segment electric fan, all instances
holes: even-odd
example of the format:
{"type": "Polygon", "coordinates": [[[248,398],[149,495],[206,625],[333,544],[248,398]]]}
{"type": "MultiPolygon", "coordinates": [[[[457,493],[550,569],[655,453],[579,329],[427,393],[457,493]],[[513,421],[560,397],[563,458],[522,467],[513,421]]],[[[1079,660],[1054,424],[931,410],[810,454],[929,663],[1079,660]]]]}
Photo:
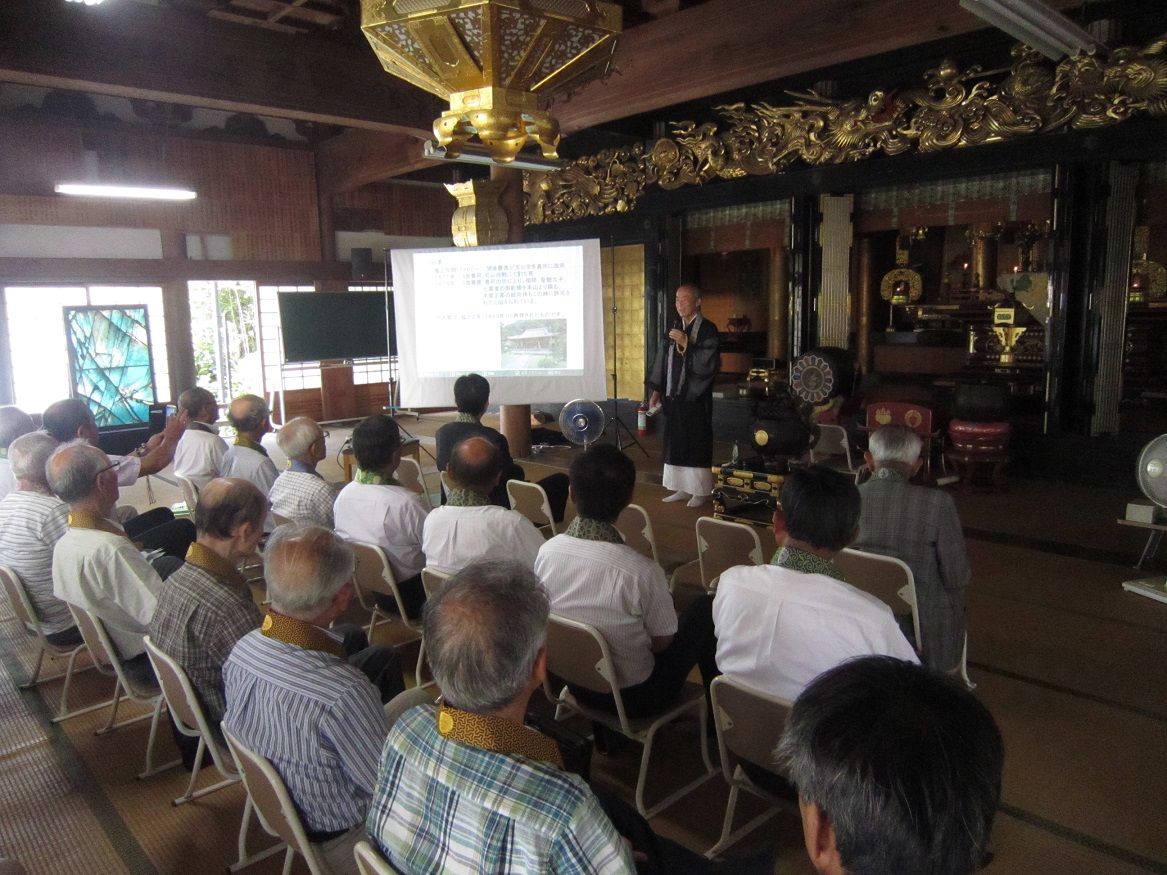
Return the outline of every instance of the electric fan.
{"type": "MultiPolygon", "coordinates": [[[[1136,473],[1139,486],[1146,498],[1161,508],[1167,508],[1167,433],[1150,441],[1141,452],[1136,473]]],[[[1122,585],[1125,590],[1167,603],[1167,578],[1161,576],[1144,580],[1126,581],[1122,585]]],[[[1160,533],[1155,531],[1151,537],[1160,533]]]]}
{"type": "Polygon", "coordinates": [[[605,415],[599,405],[592,401],[583,399],[569,401],[562,409],[559,416],[559,424],[564,436],[574,444],[583,445],[585,449],[602,433],[605,425],[605,415]]]}

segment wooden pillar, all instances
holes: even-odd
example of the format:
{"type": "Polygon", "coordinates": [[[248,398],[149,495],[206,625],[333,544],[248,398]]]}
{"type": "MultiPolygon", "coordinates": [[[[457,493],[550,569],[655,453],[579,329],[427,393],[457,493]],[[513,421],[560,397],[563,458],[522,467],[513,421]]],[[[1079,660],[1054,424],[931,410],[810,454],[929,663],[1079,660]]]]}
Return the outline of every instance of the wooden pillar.
{"type": "Polygon", "coordinates": [[[870,236],[863,236],[859,238],[858,253],[858,317],[856,345],[858,364],[862,373],[869,373],[872,367],[871,326],[875,278],[874,273],[872,246],[870,236]]]}
{"type": "MultiPolygon", "coordinates": [[[[523,181],[521,171],[496,165],[491,167],[491,180],[502,185],[497,201],[506,214],[508,222],[506,242],[511,243],[522,243],[524,238],[523,181]]],[[[501,405],[500,410],[500,430],[507,439],[512,457],[524,457],[531,454],[531,405],[501,405]]]]}
{"type": "Polygon", "coordinates": [[[769,310],[767,325],[767,357],[783,362],[788,359],[788,340],[789,280],[787,251],[783,246],[770,247],[769,310]]]}

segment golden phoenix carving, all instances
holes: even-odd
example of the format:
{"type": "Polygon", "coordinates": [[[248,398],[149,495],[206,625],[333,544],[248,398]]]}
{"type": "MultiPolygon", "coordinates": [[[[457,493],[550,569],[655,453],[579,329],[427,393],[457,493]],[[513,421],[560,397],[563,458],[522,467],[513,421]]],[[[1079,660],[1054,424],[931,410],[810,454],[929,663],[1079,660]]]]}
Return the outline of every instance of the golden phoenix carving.
{"type": "Polygon", "coordinates": [[[975,66],[962,71],[950,61],[925,74],[922,88],[872,91],[866,98],[832,99],[813,93],[788,93],[795,101],[784,106],[739,103],[715,108],[725,123],[674,122],[672,136],[658,140],[647,154],[640,145],[625,149],[609,149],[571,162],[558,171],[526,173],[527,224],[541,224],[629,211],[648,188],[675,189],[711,181],[779,173],[798,163],[809,165],[838,164],[883,155],[936,151],[1059,131],[1095,129],[1120,123],[1135,115],[1167,116],[1167,38],[1167,34],[1144,47],[1124,47],[1110,51],[1106,57],[1079,55],[1054,64],[1031,48],[1017,44],[1009,69],[988,73],[975,66]]]}

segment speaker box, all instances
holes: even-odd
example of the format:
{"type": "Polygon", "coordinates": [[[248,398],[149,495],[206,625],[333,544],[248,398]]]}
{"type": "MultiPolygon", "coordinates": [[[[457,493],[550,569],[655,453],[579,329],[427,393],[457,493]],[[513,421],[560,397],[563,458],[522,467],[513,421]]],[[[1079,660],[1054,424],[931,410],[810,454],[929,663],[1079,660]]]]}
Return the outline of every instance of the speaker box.
{"type": "Polygon", "coordinates": [[[351,254],[352,280],[369,281],[381,279],[375,270],[371,248],[352,248],[351,254]]]}

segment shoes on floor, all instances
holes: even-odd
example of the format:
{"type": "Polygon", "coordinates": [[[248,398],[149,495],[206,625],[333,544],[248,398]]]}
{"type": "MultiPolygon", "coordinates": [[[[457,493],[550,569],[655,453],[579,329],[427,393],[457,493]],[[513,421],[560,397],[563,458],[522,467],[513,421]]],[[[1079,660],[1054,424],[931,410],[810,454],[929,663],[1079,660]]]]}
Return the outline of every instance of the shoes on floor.
{"type": "Polygon", "coordinates": [[[662,501],[666,503],[682,501],[690,499],[692,497],[689,493],[682,491],[678,491],[663,498],[662,501]]]}
{"type": "Polygon", "coordinates": [[[708,495],[696,496],[691,497],[687,504],[688,507],[699,507],[707,503],[711,500],[712,496],[711,494],[706,494],[708,495]]]}

